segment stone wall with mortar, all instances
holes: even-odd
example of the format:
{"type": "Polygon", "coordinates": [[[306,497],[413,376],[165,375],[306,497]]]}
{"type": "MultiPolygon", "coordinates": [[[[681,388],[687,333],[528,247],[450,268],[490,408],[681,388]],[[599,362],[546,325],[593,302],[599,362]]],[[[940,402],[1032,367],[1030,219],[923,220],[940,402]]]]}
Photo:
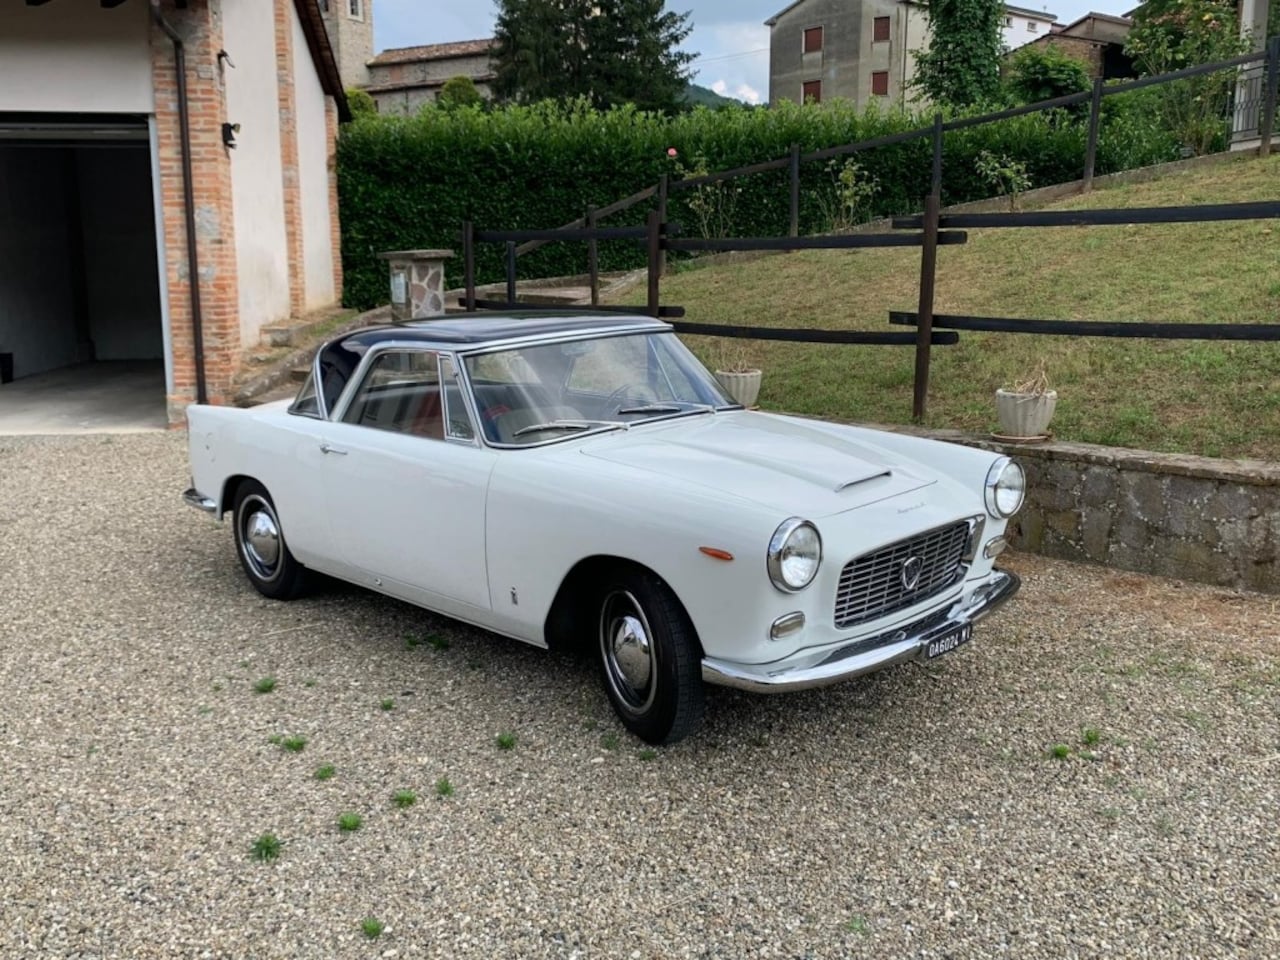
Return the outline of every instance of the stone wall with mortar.
{"type": "Polygon", "coordinates": [[[955,431],[890,427],[897,430],[1001,452],[1018,459],[1028,475],[1028,501],[1010,528],[1015,548],[1058,558],[1098,563],[1122,569],[1192,580],[1224,587],[1280,594],[1280,463],[1218,459],[1061,442],[1031,445],[1003,444],[955,431]]]}

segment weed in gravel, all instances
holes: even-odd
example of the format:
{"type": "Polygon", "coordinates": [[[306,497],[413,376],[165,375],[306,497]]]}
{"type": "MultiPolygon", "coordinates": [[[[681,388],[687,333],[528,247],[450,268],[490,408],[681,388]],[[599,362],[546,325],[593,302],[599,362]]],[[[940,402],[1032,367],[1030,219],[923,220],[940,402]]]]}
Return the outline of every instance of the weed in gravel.
{"type": "Polygon", "coordinates": [[[404,789],[396,791],[392,796],[392,802],[399,808],[404,809],[414,805],[417,799],[416,793],[410,790],[404,789]]]}
{"type": "Polygon", "coordinates": [[[1048,753],[1051,758],[1059,760],[1064,760],[1070,757],[1071,753],[1071,749],[1068,745],[1059,743],[1053,746],[1048,753]]]}
{"type": "Polygon", "coordinates": [[[333,778],[336,772],[334,764],[324,764],[316,769],[313,775],[314,779],[321,781],[325,781],[333,778]]]}
{"type": "Polygon", "coordinates": [[[449,649],[450,644],[449,640],[446,636],[432,632],[425,637],[425,641],[434,649],[438,651],[443,651],[449,649]]]}
{"type": "Polygon", "coordinates": [[[198,715],[203,716],[209,716],[212,712],[212,708],[207,705],[201,705],[198,709],[198,715]]]}
{"type": "Polygon", "coordinates": [[[362,816],[353,812],[344,812],[338,816],[337,823],[340,831],[345,832],[353,832],[359,830],[363,824],[362,816]]]}
{"type": "Polygon", "coordinates": [[[296,753],[300,752],[305,748],[307,741],[306,737],[299,735],[287,737],[280,740],[280,745],[285,751],[296,753]]]}
{"type": "Polygon", "coordinates": [[[260,679],[254,683],[253,688],[256,693],[263,694],[273,692],[277,684],[276,677],[268,676],[260,679]]]}
{"type": "Polygon", "coordinates": [[[511,732],[501,732],[495,737],[495,742],[498,749],[504,751],[508,751],[513,750],[517,742],[517,738],[515,734],[511,732]]]}
{"type": "Polygon", "coordinates": [[[1084,744],[1090,746],[1098,745],[1101,741],[1102,737],[1101,731],[1097,728],[1089,727],[1083,727],[1081,734],[1081,739],[1084,744]]]}
{"type": "Polygon", "coordinates": [[[583,722],[584,729],[588,731],[593,731],[597,729],[600,723],[594,718],[586,718],[583,722]]]}
{"type": "Polygon", "coordinates": [[[848,932],[864,936],[870,934],[870,927],[866,918],[860,915],[855,915],[845,922],[845,928],[848,932]]]}
{"type": "Polygon", "coordinates": [[[1172,819],[1166,814],[1163,814],[1155,820],[1154,826],[1156,833],[1162,837],[1171,837],[1175,831],[1172,819]]]}
{"type": "Polygon", "coordinates": [[[277,734],[278,735],[272,735],[268,737],[268,742],[274,745],[278,746],[282,744],[283,738],[282,736],[277,734]]]}
{"type": "Polygon", "coordinates": [[[1198,711],[1192,710],[1187,710],[1174,714],[1181,720],[1198,732],[1207,732],[1212,726],[1212,721],[1204,714],[1198,711]]]}
{"type": "Polygon", "coordinates": [[[242,668],[248,668],[252,663],[248,660],[241,660],[238,665],[242,668]]]}
{"type": "Polygon", "coordinates": [[[656,750],[650,748],[646,748],[639,751],[638,758],[642,762],[650,762],[657,758],[658,754],[656,750]]]}
{"type": "Polygon", "coordinates": [[[273,861],[279,857],[282,844],[278,837],[271,833],[264,833],[253,842],[250,853],[253,859],[264,862],[273,861]]]}
{"type": "Polygon", "coordinates": [[[454,793],[454,788],[447,777],[440,777],[435,784],[436,795],[440,797],[451,797],[454,793]]]}
{"type": "Polygon", "coordinates": [[[308,678],[304,682],[304,686],[307,688],[313,688],[316,684],[316,680],[308,678]]]}
{"type": "Polygon", "coordinates": [[[376,939],[383,933],[385,926],[383,922],[374,917],[366,917],[361,922],[361,929],[365,937],[369,939],[376,939]]]}
{"type": "Polygon", "coordinates": [[[395,707],[395,703],[393,699],[389,698],[386,698],[380,701],[380,708],[384,711],[392,711],[395,707]]]}
{"type": "Polygon", "coordinates": [[[1103,819],[1113,823],[1119,819],[1120,815],[1120,810],[1115,807],[1110,806],[1099,809],[1098,813],[1103,819]]]}
{"type": "Polygon", "coordinates": [[[611,751],[617,750],[620,744],[620,739],[617,733],[610,732],[605,734],[601,738],[601,746],[605,749],[611,751]]]}
{"type": "Polygon", "coordinates": [[[213,682],[211,688],[215,692],[220,692],[223,688],[222,682],[213,682]]]}
{"type": "Polygon", "coordinates": [[[405,649],[410,650],[416,649],[422,642],[421,638],[415,634],[404,634],[404,641],[405,649]]]}

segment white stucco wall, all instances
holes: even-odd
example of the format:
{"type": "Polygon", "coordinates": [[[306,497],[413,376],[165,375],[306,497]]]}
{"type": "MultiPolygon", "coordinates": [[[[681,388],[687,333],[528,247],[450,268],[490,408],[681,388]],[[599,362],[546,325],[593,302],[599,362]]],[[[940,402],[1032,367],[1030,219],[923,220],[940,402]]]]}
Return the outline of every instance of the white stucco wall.
{"type": "Polygon", "coordinates": [[[104,9],[97,3],[62,1],[33,6],[18,2],[0,3],[0,111],[152,113],[153,100],[148,5],[143,2],[127,2],[113,9],[104,9]]]}
{"type": "Polygon", "coordinates": [[[332,249],[328,176],[328,147],[326,127],[327,101],[295,11],[291,8],[294,37],[293,41],[297,138],[306,302],[307,309],[329,305],[334,302],[333,259],[337,252],[332,249]]]}
{"type": "Polygon", "coordinates": [[[1054,19],[1048,15],[1041,17],[1031,16],[1020,10],[1005,8],[1005,25],[1002,29],[1002,39],[1007,49],[1014,49],[1050,33],[1054,19]],[[1034,30],[1028,28],[1034,24],[1034,30]]]}
{"type": "Polygon", "coordinates": [[[260,328],[265,324],[288,318],[290,312],[288,250],[285,217],[273,4],[257,0],[223,0],[223,45],[235,67],[225,67],[226,119],[241,126],[235,149],[230,151],[232,196],[235,234],[241,341],[246,346],[257,344],[260,328]]]}

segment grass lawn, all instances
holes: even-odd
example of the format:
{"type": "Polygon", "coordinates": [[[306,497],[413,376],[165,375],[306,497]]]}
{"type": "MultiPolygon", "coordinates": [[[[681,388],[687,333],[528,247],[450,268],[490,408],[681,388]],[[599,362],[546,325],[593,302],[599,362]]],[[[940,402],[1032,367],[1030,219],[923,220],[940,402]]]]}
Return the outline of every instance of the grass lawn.
{"type": "MultiPolygon", "coordinates": [[[[1156,450],[1280,460],[1280,343],[1123,340],[961,332],[960,345],[934,348],[927,424],[987,433],[995,427],[993,392],[1044,362],[1060,400],[1051,430],[1061,439],[1156,450]]],[[[1048,319],[1187,322],[1280,323],[1280,224],[1269,220],[1224,223],[970,231],[968,245],[940,248],[935,312],[1048,319]]],[[[807,251],[713,266],[685,265],[663,281],[662,302],[684,305],[690,322],[871,330],[907,329],[888,325],[888,311],[917,309],[919,249],[858,251],[807,251]]],[[[813,345],[694,337],[685,339],[708,362],[741,344],[766,372],[760,402],[764,408],[861,421],[900,423],[910,421],[914,356],[912,347],[813,345]]],[[[1051,205],[1054,209],[1143,206],[1270,200],[1280,195],[1280,157],[1266,160],[1247,158],[1138,185],[1116,186],[1051,205]]]]}

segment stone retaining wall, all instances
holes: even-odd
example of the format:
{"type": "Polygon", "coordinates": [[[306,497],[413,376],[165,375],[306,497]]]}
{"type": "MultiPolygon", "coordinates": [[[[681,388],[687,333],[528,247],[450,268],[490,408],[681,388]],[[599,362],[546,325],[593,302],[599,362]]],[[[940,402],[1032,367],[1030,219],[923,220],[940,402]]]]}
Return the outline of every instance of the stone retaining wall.
{"type": "Polygon", "coordinates": [[[1280,463],[1228,460],[1060,442],[1031,445],[1004,444],[954,431],[887,428],[998,451],[1017,458],[1028,472],[1028,501],[1010,529],[1015,547],[1048,556],[1197,581],[1225,587],[1280,594],[1280,463]]]}

